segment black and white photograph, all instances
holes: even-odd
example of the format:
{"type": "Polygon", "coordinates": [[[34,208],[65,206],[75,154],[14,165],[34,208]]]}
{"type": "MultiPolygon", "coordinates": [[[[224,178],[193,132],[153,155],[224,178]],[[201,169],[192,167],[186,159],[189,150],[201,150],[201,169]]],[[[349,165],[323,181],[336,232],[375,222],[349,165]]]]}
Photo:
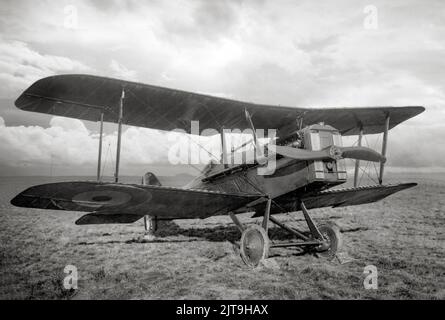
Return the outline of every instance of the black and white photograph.
{"type": "Polygon", "coordinates": [[[108,300],[181,301],[163,311],[181,317],[269,317],[277,310],[272,300],[445,300],[445,2],[437,0],[346,0],[324,1],[288,0],[94,0],[1,0],[0,5],[0,300],[108,300]]]}

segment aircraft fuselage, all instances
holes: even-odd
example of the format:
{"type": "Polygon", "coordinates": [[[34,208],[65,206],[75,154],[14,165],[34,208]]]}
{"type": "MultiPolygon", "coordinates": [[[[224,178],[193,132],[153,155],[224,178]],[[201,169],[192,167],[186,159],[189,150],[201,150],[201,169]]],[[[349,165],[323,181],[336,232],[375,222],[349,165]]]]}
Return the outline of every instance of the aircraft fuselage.
{"type": "MultiPolygon", "coordinates": [[[[203,175],[194,180],[187,188],[211,190],[232,193],[262,194],[275,200],[284,195],[294,194],[295,201],[299,199],[299,194],[326,189],[346,182],[346,172],[344,160],[304,161],[296,160],[285,157],[277,156],[273,165],[246,164],[236,165],[212,164],[204,171],[203,175]]],[[[313,125],[302,130],[300,135],[303,139],[302,147],[309,150],[319,150],[332,145],[341,145],[341,136],[335,128],[323,125],[313,125]]],[[[258,203],[253,203],[249,205],[255,207],[258,203]]],[[[293,140],[285,143],[292,144],[293,140]]]]}

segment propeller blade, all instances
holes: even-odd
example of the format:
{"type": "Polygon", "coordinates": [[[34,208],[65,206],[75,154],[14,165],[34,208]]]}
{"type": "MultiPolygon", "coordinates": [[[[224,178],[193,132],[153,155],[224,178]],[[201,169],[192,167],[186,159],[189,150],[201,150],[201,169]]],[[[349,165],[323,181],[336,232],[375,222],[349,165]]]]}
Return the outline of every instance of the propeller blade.
{"type": "Polygon", "coordinates": [[[331,158],[329,154],[329,149],[326,149],[318,151],[313,151],[302,149],[284,146],[275,145],[273,146],[268,146],[271,151],[281,155],[287,157],[298,160],[320,160],[327,159],[331,158]]]}
{"type": "Polygon", "coordinates": [[[386,162],[386,158],[382,155],[374,150],[366,147],[362,147],[359,146],[355,147],[339,147],[339,148],[341,152],[341,156],[344,158],[349,158],[358,160],[362,160],[376,162],[380,162],[384,163],[386,162]]]}
{"type": "Polygon", "coordinates": [[[345,147],[331,146],[322,150],[317,151],[313,151],[302,149],[285,146],[271,145],[268,147],[271,151],[286,157],[298,160],[304,160],[308,161],[317,160],[332,159],[337,160],[341,159],[346,158],[384,163],[387,159],[379,153],[369,148],[363,147],[345,147]]]}

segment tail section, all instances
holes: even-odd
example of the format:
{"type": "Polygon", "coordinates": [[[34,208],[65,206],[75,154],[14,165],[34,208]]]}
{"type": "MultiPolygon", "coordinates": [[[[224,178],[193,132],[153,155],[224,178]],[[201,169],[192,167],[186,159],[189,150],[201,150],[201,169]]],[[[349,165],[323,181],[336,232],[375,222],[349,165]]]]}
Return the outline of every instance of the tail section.
{"type": "Polygon", "coordinates": [[[146,185],[161,186],[161,184],[158,178],[151,172],[146,172],[142,178],[142,185],[146,185]]]}

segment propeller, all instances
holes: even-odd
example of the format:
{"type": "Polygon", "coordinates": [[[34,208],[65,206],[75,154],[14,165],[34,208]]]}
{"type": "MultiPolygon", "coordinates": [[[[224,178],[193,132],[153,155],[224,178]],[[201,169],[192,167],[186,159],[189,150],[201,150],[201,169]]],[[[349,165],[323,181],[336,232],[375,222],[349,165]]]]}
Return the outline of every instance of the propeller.
{"type": "Polygon", "coordinates": [[[331,146],[321,150],[313,151],[302,149],[285,146],[273,145],[269,145],[268,147],[271,151],[286,157],[298,160],[317,160],[332,159],[337,160],[345,158],[385,163],[386,159],[383,155],[369,148],[360,146],[354,147],[347,147],[331,146]]]}

